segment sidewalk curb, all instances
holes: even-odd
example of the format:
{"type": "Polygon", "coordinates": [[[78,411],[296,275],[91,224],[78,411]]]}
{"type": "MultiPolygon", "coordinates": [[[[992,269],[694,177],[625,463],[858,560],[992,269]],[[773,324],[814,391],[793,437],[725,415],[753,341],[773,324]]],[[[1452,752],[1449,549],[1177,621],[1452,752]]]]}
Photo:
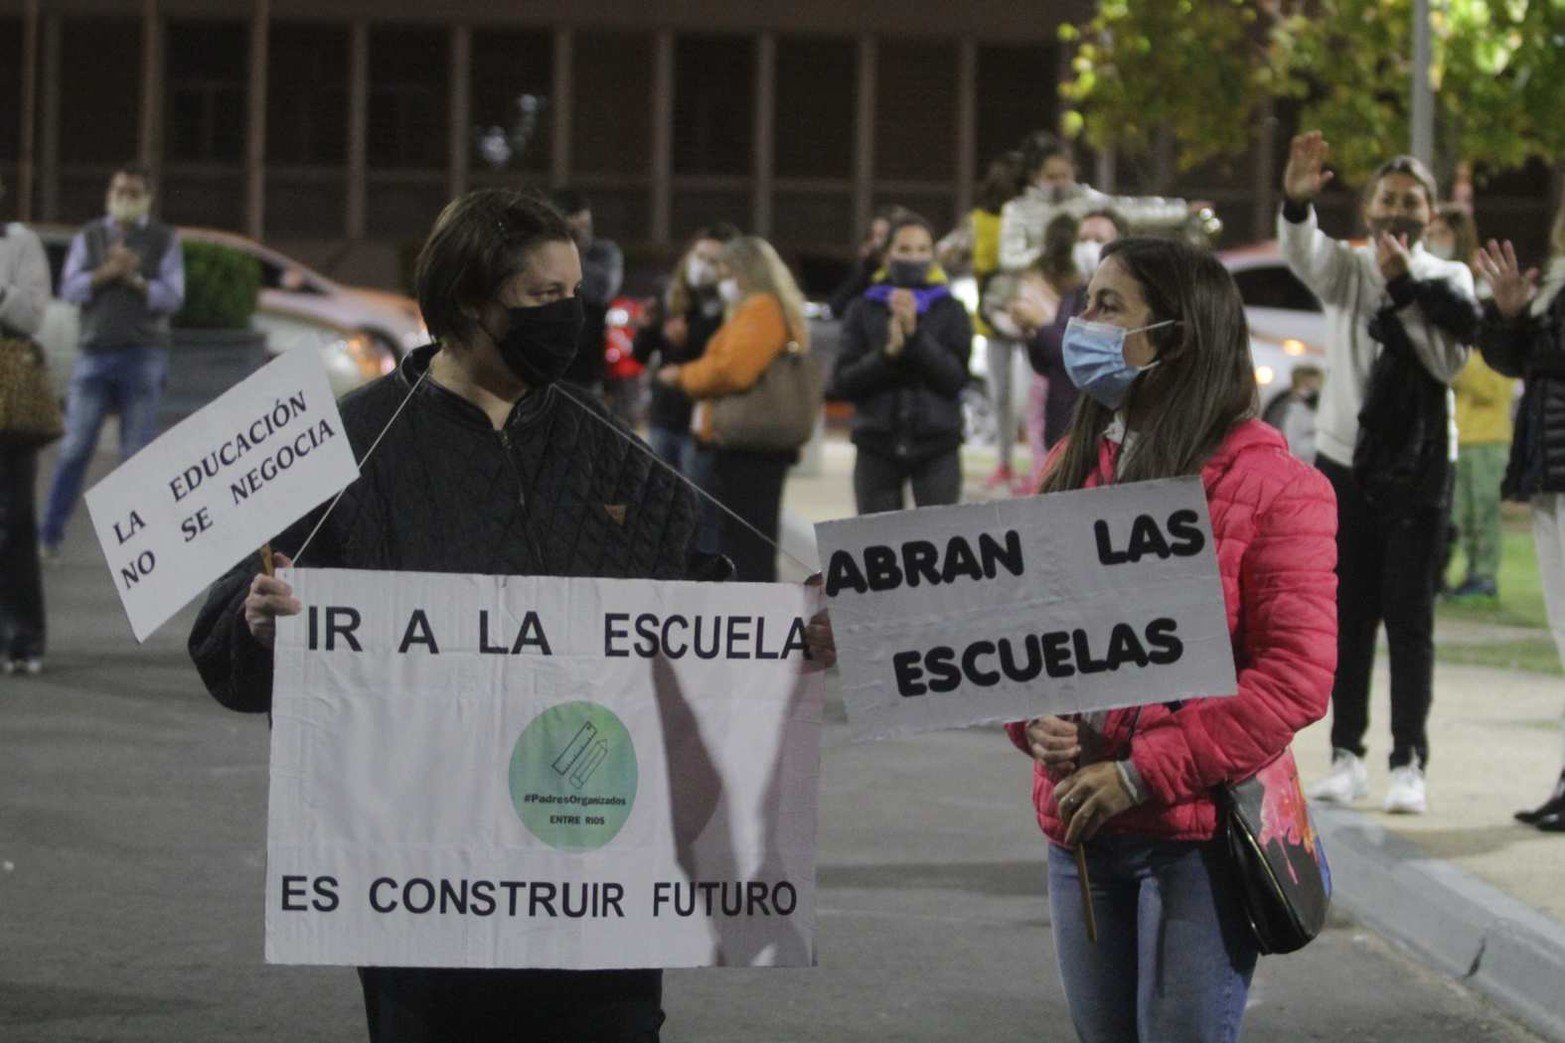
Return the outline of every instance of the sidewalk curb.
{"type": "Polygon", "coordinates": [[[1440,859],[1428,856],[1412,842],[1390,832],[1367,816],[1347,809],[1316,806],[1312,809],[1331,864],[1336,902],[1357,920],[1400,943],[1436,969],[1484,993],[1505,1010],[1551,1040],[1565,1041],[1565,925],[1440,859]]]}

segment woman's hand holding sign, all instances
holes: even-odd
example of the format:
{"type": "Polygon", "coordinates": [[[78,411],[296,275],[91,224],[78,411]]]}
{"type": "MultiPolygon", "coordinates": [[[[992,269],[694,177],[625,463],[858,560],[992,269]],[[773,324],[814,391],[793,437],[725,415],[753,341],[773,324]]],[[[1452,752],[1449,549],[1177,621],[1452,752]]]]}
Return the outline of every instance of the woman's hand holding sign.
{"type": "MultiPolygon", "coordinates": [[[[253,579],[243,606],[244,619],[249,631],[259,644],[268,649],[273,648],[275,641],[275,619],[280,616],[298,615],[302,610],[302,605],[293,595],[291,586],[274,576],[257,574],[253,579]]],[[[292,568],[292,561],[284,555],[273,553],[275,567],[292,568]]]]}
{"type": "Polygon", "coordinates": [[[1066,846],[1073,847],[1094,837],[1105,822],[1135,806],[1135,798],[1128,790],[1116,762],[1106,761],[1088,765],[1068,777],[1056,787],[1054,792],[1061,820],[1066,828],[1066,846]]]}
{"type": "Polygon", "coordinates": [[[1026,732],[1029,747],[1034,758],[1041,762],[1052,777],[1057,781],[1074,772],[1081,758],[1082,750],[1081,725],[1057,716],[1044,716],[1028,721],[1026,732]]]}
{"type": "MultiPolygon", "coordinates": [[[[837,658],[833,631],[827,610],[823,609],[811,617],[805,628],[806,647],[809,657],[828,670],[836,664],[837,658]]],[[[823,576],[817,572],[806,581],[806,587],[818,589],[823,586],[823,576]]]]}

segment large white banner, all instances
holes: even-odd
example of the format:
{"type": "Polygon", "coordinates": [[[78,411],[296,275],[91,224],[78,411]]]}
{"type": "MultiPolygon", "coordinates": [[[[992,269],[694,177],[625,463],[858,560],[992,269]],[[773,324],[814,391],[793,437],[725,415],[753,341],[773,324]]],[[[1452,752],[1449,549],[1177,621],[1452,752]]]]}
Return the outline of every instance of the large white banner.
{"type": "Polygon", "coordinates": [[[135,638],[141,642],[238,561],[354,480],[359,473],[318,351],[288,351],[174,427],[98,483],[84,498],[135,638]]]}
{"type": "Polygon", "coordinates": [[[950,507],[888,513],[816,525],[847,710],[854,738],[869,739],[1037,716],[1236,693],[1234,660],[1208,510],[1200,479],[1187,478],[950,507]]]}
{"type": "Polygon", "coordinates": [[[721,965],[809,965],[814,962],[816,817],[823,675],[805,655],[802,627],[816,606],[802,587],[299,569],[285,574],[306,609],[279,622],[275,658],[266,912],[266,959],[274,963],[469,967],[610,968],[721,965]]]}

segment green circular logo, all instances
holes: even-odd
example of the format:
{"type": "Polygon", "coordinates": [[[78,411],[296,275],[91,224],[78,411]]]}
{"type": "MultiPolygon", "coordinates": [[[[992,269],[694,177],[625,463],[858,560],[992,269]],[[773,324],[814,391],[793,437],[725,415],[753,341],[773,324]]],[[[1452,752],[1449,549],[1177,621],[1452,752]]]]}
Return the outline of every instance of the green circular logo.
{"type": "Polygon", "coordinates": [[[616,715],[602,706],[583,700],[554,706],[534,717],[517,740],[509,767],[509,787],[515,810],[528,831],[551,847],[571,851],[595,850],[612,841],[629,816],[637,793],[638,767],[631,735],[616,715]]]}

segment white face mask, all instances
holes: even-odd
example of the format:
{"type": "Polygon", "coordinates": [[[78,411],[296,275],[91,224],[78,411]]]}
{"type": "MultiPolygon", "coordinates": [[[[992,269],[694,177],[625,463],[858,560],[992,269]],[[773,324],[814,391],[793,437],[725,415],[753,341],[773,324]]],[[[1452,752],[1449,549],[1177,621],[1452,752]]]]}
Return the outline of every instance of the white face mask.
{"type": "Polygon", "coordinates": [[[1082,240],[1075,243],[1072,252],[1073,261],[1083,278],[1090,278],[1098,268],[1101,258],[1103,244],[1093,240],[1082,240]]]}
{"type": "Polygon", "coordinates": [[[686,279],[692,287],[702,288],[711,286],[715,281],[715,272],[714,267],[711,263],[696,255],[691,255],[687,258],[685,273],[686,279]]]}
{"type": "Polygon", "coordinates": [[[110,216],[115,220],[124,223],[133,223],[138,221],[150,212],[150,199],[143,197],[139,200],[134,202],[117,199],[111,199],[108,208],[110,216]]]}
{"type": "Polygon", "coordinates": [[[736,278],[730,277],[722,280],[718,283],[718,291],[723,300],[730,304],[738,303],[742,297],[741,289],[736,278]]]}

